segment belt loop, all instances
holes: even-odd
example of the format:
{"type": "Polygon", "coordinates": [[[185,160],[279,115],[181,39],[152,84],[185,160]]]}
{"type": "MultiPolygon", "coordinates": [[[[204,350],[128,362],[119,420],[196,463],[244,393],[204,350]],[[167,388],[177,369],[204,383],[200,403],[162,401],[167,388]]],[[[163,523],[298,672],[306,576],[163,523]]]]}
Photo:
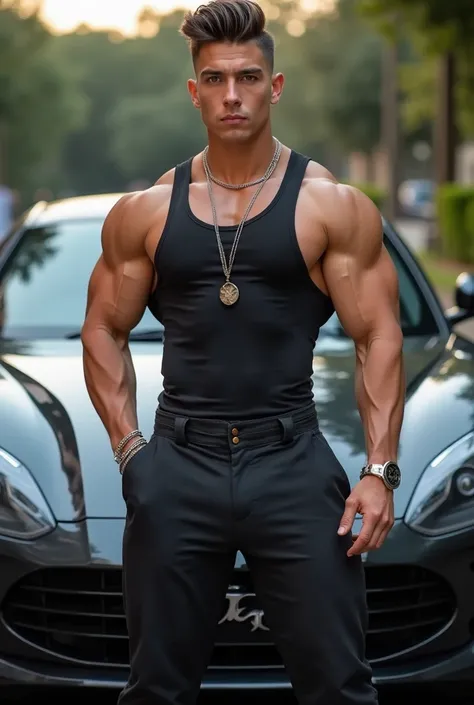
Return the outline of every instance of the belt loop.
{"type": "Polygon", "coordinates": [[[288,443],[292,441],[294,437],[294,422],[292,416],[286,416],[278,418],[279,423],[281,424],[282,430],[282,443],[288,443]]]}
{"type": "Polygon", "coordinates": [[[187,446],[186,431],[186,425],[189,419],[186,417],[175,417],[175,428],[176,442],[180,445],[187,446]]]}

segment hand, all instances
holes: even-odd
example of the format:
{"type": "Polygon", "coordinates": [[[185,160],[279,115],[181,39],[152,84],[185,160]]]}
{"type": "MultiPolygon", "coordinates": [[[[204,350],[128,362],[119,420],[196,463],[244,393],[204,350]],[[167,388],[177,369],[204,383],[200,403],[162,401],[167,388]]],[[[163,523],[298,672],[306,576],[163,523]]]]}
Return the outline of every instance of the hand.
{"type": "Polygon", "coordinates": [[[366,476],[355,486],[346,501],[346,508],[340,523],[338,535],[346,535],[352,528],[357,512],[363,516],[363,523],[361,532],[355,539],[347,554],[349,556],[358,555],[367,551],[380,548],[394,523],[394,513],[393,492],[386,487],[380,478],[372,476],[366,476]]]}

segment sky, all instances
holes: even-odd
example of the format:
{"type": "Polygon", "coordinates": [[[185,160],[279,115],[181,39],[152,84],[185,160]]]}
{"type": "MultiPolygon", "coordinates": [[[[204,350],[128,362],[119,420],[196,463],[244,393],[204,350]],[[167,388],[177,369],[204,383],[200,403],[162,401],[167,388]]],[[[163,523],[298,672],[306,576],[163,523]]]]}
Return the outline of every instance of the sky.
{"type": "MultiPolygon", "coordinates": [[[[133,34],[136,26],[136,19],[141,9],[145,6],[151,7],[165,13],[177,7],[194,9],[200,4],[200,0],[54,0],[43,0],[42,18],[57,32],[66,32],[71,30],[81,23],[85,23],[95,29],[113,29],[118,30],[124,34],[133,34]]],[[[316,9],[324,11],[334,5],[334,0],[301,0],[300,5],[303,10],[310,12],[316,9]]],[[[304,29],[301,20],[290,20],[294,23],[293,31],[288,30],[297,37],[304,29]]]]}
{"type": "Polygon", "coordinates": [[[100,0],[43,0],[42,18],[57,31],[68,31],[76,27],[80,23],[84,22],[94,28],[118,29],[127,34],[134,32],[137,15],[144,6],[156,8],[162,12],[166,12],[177,6],[193,8],[200,3],[190,0],[146,0],[100,0]]]}

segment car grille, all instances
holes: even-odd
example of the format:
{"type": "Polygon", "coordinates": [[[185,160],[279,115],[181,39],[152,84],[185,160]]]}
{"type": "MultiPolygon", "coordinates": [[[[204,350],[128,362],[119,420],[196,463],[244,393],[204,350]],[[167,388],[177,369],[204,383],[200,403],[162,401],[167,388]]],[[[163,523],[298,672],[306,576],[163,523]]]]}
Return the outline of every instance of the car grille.
{"type": "MultiPolygon", "coordinates": [[[[14,632],[28,641],[57,655],[89,664],[116,667],[128,665],[128,642],[122,600],[122,575],[119,569],[52,568],[40,570],[26,576],[9,592],[2,606],[3,619],[14,632]]],[[[452,618],[456,607],[454,596],[448,584],[437,575],[419,567],[406,566],[368,567],[366,571],[367,596],[369,611],[369,627],[367,639],[367,656],[372,662],[387,658],[422,643],[443,629],[452,618]]],[[[281,659],[271,640],[270,632],[259,629],[253,631],[248,623],[224,622],[219,628],[210,668],[283,668],[281,659]]],[[[251,592],[250,575],[245,571],[236,571],[228,595],[251,592]]],[[[245,597],[243,603],[246,612],[258,608],[255,597],[245,597]]]]}

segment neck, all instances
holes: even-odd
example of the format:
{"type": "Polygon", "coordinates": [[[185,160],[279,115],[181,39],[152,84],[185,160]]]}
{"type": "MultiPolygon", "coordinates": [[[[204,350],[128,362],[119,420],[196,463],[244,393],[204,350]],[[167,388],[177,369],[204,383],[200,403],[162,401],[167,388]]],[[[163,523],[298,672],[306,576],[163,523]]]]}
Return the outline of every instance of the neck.
{"type": "Polygon", "coordinates": [[[255,140],[243,143],[237,141],[231,144],[222,141],[208,134],[208,141],[209,147],[207,156],[210,169],[214,177],[226,183],[237,185],[247,183],[263,176],[273,157],[276,145],[269,128],[264,134],[260,134],[255,140]]]}

